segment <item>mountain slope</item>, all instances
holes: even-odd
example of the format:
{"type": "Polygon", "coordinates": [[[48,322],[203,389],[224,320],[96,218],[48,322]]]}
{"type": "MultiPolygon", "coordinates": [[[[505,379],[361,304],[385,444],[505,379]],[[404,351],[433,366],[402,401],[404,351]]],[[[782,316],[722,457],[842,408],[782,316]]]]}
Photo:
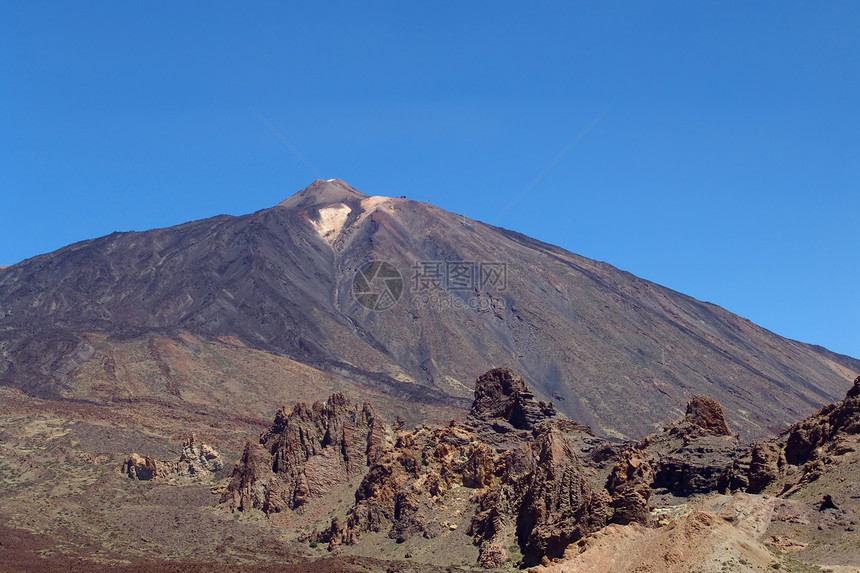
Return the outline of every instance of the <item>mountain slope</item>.
{"type": "MultiPolygon", "coordinates": [[[[324,374],[401,399],[404,406],[467,407],[476,375],[503,365],[522,372],[539,397],[601,434],[635,438],[655,430],[663,420],[677,418],[691,395],[704,392],[726,405],[732,426],[749,438],[771,433],[845,394],[845,380],[860,374],[860,361],[779,337],[727,311],[528,237],[451,214],[430,205],[401,198],[368,197],[338,180],[319,181],[275,207],[240,217],[223,216],[143,233],[117,233],[30,259],[0,272],[0,382],[39,396],[104,401],[124,394],[128,375],[105,358],[116,348],[158,340],[179,341],[183,335],[206,341],[230,339],[236,348],[288,358],[324,374]],[[399,271],[400,278],[375,274],[380,268],[399,271]],[[373,260],[389,262],[390,266],[365,266],[373,260]]],[[[179,365],[159,353],[156,346],[136,363],[146,362],[153,375],[135,394],[194,403],[207,389],[191,392],[179,365]]],[[[195,368],[213,379],[235,378],[215,360],[195,368]]],[[[282,397],[303,384],[300,377],[273,381],[282,397]]],[[[247,392],[270,392],[258,386],[247,392]]]]}

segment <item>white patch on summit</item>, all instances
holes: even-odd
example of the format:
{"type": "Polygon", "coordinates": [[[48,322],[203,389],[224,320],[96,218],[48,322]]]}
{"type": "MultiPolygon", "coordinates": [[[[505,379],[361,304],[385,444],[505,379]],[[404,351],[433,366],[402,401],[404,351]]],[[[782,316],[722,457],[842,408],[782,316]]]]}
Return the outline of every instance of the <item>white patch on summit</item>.
{"type": "Polygon", "coordinates": [[[381,206],[386,205],[389,212],[393,211],[393,209],[390,197],[384,196],[371,196],[361,200],[360,205],[362,211],[356,221],[356,225],[360,223],[374,212],[378,210],[381,206]]]}
{"type": "Polygon", "coordinates": [[[310,221],[314,228],[320,237],[330,245],[332,245],[339,235],[351,210],[346,204],[341,203],[330,207],[323,208],[319,210],[319,221],[310,221]]]}
{"type": "Polygon", "coordinates": [[[389,201],[392,198],[385,196],[372,196],[366,198],[362,200],[360,204],[362,209],[366,212],[371,212],[378,206],[389,201]]]}

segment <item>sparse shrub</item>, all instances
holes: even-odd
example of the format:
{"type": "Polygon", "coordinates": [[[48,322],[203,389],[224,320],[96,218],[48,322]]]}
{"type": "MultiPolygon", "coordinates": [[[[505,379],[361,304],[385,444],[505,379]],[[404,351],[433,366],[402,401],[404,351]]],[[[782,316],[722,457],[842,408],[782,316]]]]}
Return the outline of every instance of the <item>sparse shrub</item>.
{"type": "Polygon", "coordinates": [[[318,542],[314,541],[310,541],[309,545],[310,547],[311,548],[316,549],[318,546],[318,542]]]}

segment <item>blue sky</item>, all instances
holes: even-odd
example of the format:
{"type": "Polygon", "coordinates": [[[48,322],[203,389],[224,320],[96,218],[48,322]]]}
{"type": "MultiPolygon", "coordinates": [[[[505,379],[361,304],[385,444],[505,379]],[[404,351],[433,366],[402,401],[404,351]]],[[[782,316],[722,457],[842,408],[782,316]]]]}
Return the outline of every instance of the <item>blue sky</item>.
{"type": "Polygon", "coordinates": [[[729,309],[780,334],[860,357],[860,253],[857,226],[860,196],[860,2],[358,2],[154,3],[1,1],[0,22],[0,266],[110,232],[161,227],[223,213],[242,214],[269,207],[309,184],[316,176],[257,117],[263,115],[326,178],[338,176],[369,195],[409,195],[475,219],[514,229],[729,309]],[[591,124],[591,128],[537,182],[533,181],[591,124]]]}

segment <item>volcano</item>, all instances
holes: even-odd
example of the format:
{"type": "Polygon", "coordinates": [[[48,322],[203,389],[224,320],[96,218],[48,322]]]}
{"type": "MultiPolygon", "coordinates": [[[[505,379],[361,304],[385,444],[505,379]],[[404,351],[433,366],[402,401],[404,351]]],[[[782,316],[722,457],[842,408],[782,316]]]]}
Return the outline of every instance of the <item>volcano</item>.
{"type": "Polygon", "coordinates": [[[135,400],[238,411],[266,420],[284,403],[325,398],[332,389],[368,398],[411,421],[468,409],[477,375],[497,366],[521,373],[538,398],[605,437],[639,438],[684,415],[684,406],[695,393],[711,395],[726,407],[729,424],[747,439],[769,435],[845,395],[847,381],[860,374],[860,360],[778,336],[726,310],[540,241],[405,198],[369,196],[336,179],[320,180],[273,207],[243,216],[219,216],[164,229],[119,233],[78,243],[0,270],[0,383],[41,398],[102,404],[135,400]]]}

